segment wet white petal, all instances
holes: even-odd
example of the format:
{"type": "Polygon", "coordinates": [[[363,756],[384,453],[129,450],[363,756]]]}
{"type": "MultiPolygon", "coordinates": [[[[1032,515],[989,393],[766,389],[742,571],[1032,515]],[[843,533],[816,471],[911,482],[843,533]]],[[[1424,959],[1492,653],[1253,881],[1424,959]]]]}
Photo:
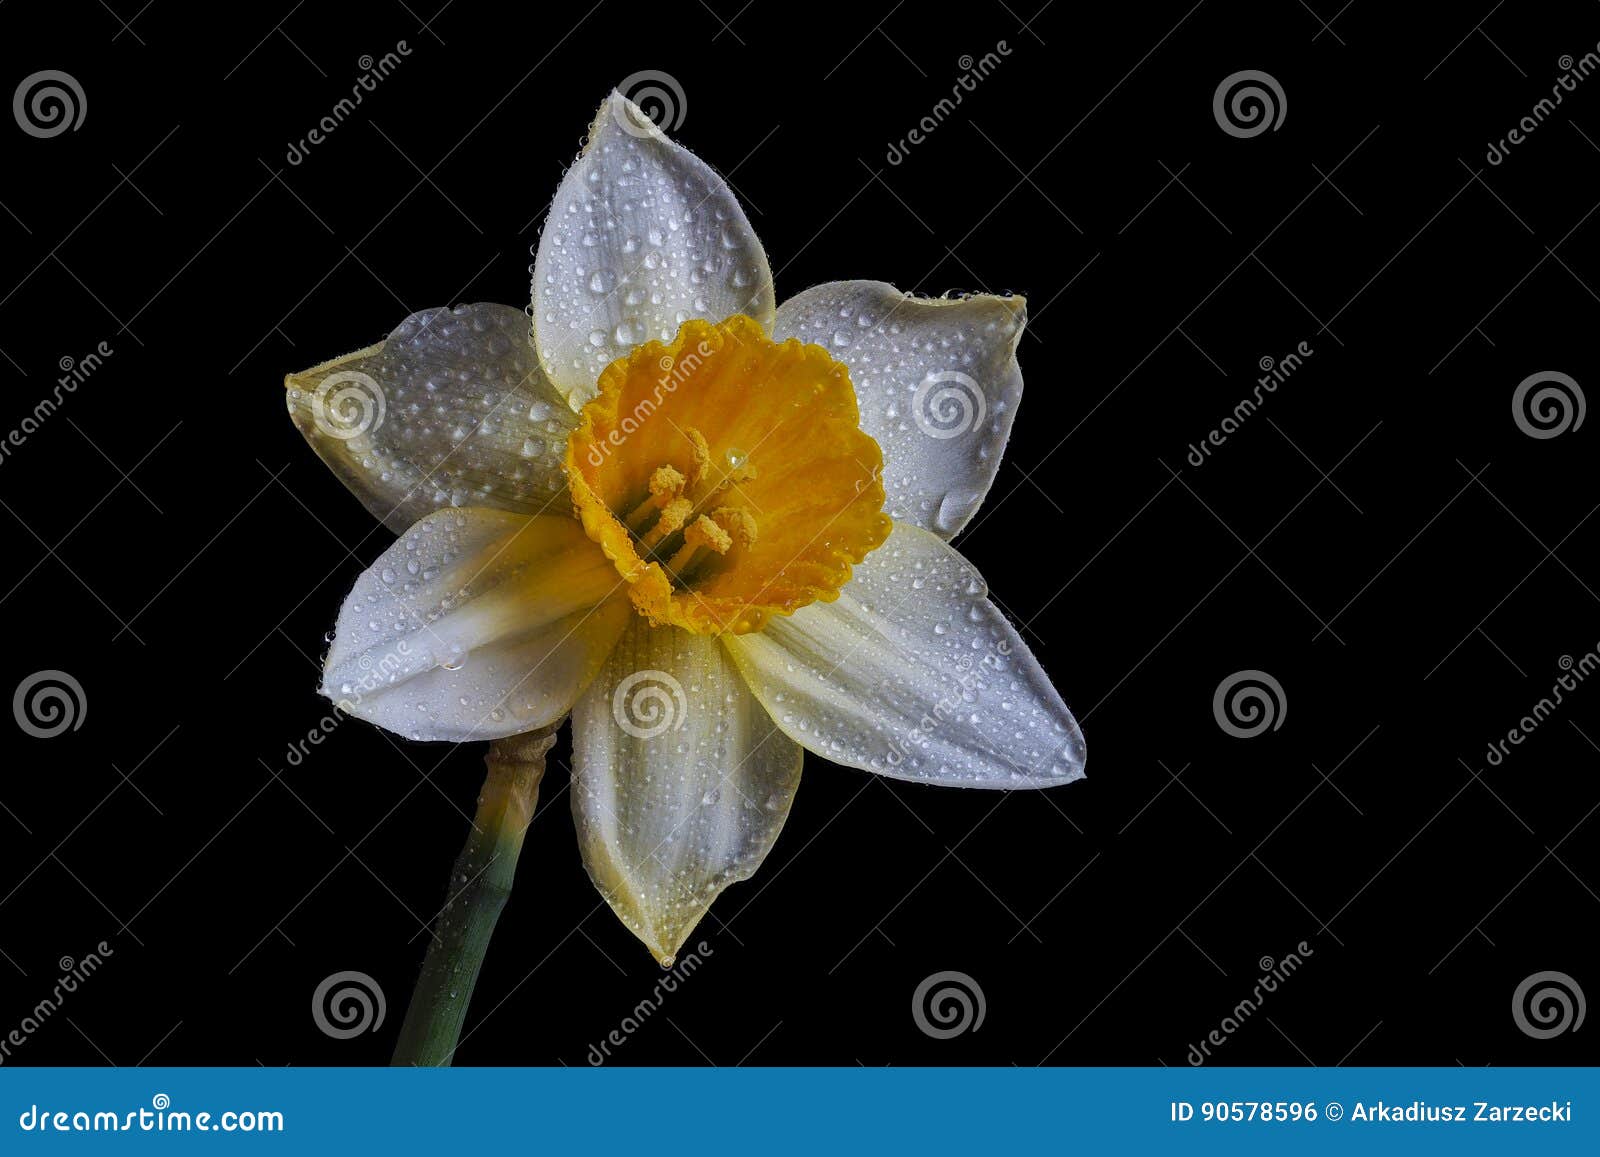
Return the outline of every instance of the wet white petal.
{"type": "Polygon", "coordinates": [[[816,286],[782,303],[773,328],[777,339],[793,337],[822,346],[847,365],[858,396],[862,428],[879,442],[885,457],[886,512],[950,539],[972,519],[994,480],[1022,394],[1022,379],[1015,352],[1027,318],[1022,297],[975,296],[955,299],[927,299],[907,295],[880,281],[839,281],[816,286]]]}
{"type": "Polygon", "coordinates": [[[608,561],[571,517],[532,517],[482,508],[435,512],[412,527],[360,576],[340,611],[332,647],[325,661],[322,693],[352,714],[413,739],[462,741],[501,738],[555,722],[568,711],[599,668],[632,613],[608,561]]]}
{"type": "Polygon", "coordinates": [[[714,638],[671,628],[652,628],[636,616],[574,712],[572,805],[584,861],[593,882],[622,920],[664,964],[679,950],[716,896],[730,884],[753,875],[772,846],[788,814],[801,772],[802,749],[774,727],[714,638]]]}
{"type": "Polygon", "coordinates": [[[899,522],[886,543],[856,567],[853,578],[835,602],[811,604],[788,618],[775,617],[762,633],[724,637],[724,643],[777,725],[808,749],[832,761],[901,779],[956,786],[1004,788],[1048,787],[1082,778],[1086,750],[1077,724],[1020,635],[988,599],[982,578],[958,553],[930,532],[899,522]]]}
{"type": "Polygon", "coordinates": [[[533,513],[569,510],[560,460],[574,416],[544,376],[531,349],[527,314],[506,305],[481,304],[423,310],[405,319],[385,341],[286,378],[288,411],[313,448],[375,516],[397,532],[440,507],[470,505],[533,513]]]}
{"type": "Polygon", "coordinates": [[[601,369],[646,340],[670,341],[682,322],[692,317],[719,321],[741,311],[770,326],[774,301],[770,269],[763,250],[732,190],[708,165],[667,138],[634,104],[614,92],[599,109],[583,152],[565,176],[552,203],[537,250],[532,287],[535,345],[550,378],[577,408],[593,396],[601,369]]]}

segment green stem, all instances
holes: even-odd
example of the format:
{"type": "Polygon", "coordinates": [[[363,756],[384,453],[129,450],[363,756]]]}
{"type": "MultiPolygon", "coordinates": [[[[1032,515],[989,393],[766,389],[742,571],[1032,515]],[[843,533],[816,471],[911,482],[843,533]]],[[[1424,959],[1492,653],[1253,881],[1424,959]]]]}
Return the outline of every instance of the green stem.
{"type": "Polygon", "coordinates": [[[492,743],[486,756],[487,774],[469,837],[451,872],[446,903],[438,921],[398,1041],[392,1064],[441,1067],[451,1064],[480,969],[498,919],[511,890],[524,837],[534,811],[546,756],[561,720],[549,727],[492,743]]]}

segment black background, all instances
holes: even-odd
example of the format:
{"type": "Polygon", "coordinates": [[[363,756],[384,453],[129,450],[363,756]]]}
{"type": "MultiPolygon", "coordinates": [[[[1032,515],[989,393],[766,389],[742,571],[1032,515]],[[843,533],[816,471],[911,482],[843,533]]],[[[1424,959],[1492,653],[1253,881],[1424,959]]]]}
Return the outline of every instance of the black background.
{"type": "MultiPolygon", "coordinates": [[[[324,716],[314,670],[343,594],[389,540],[300,440],[283,411],[281,376],[379,338],[412,309],[461,301],[522,302],[543,210],[607,89],[644,68],[675,76],[688,101],[677,138],[731,177],[770,256],[781,299],[823,279],[877,277],[913,291],[1023,291],[1030,299],[1021,417],[987,507],[956,545],[982,569],[1085,727],[1090,779],[1050,793],[969,793],[882,781],[811,758],[789,824],[761,873],[724,895],[700,929],[713,954],[614,1055],[616,1063],[1174,1064],[1251,993],[1261,961],[1310,945],[1304,968],[1215,1053],[1223,1064],[1593,1063],[1596,1026],[1537,1041],[1516,1028],[1511,993],[1528,974],[1559,969],[1596,995],[1598,687],[1585,685],[1498,768],[1484,755],[1600,637],[1593,420],[1554,439],[1529,438],[1512,419],[1511,392],[1530,373],[1562,370],[1593,393],[1600,279],[1600,79],[1589,79],[1497,167],[1484,156],[1600,37],[1595,4],[1404,6],[1330,0],[1166,6],[977,1],[947,9],[913,4],[445,5],[50,4],[17,0],[0,10],[0,81],[61,68],[84,86],[89,114],[77,131],[42,140],[0,123],[0,427],[16,428],[72,359],[107,341],[114,355],[1,465],[5,692],[43,667],[72,673],[88,703],[79,729],[46,741],[0,727],[0,1032],[50,992],[57,962],[109,941],[115,957],[6,1063],[380,1064],[387,1058],[482,775],[481,749],[407,744],[350,721],[296,767],[287,753],[324,716]],[[343,1042],[321,1034],[308,1007],[319,980],[347,968],[371,974],[388,996],[382,1029],[343,1042]],[[918,1031],[909,1004],[919,981],[947,968],[970,974],[987,997],[983,1027],[947,1041],[918,1031]],[[1218,82],[1243,68],[1270,72],[1288,98],[1283,124],[1248,140],[1222,132],[1211,108],[1218,82]],[[1268,671],[1285,689],[1281,726],[1251,740],[1230,737],[1212,715],[1217,684],[1247,668],[1268,671]],[[1314,355],[1201,467],[1185,458],[1275,360],[1306,341],[1314,355]],[[284,154],[399,40],[412,54],[302,165],[284,154]],[[999,41],[1011,55],[901,163],[885,155],[999,41]]],[[[660,970],[600,901],[581,868],[568,809],[564,738],[479,988],[459,1063],[575,1064],[649,994],[660,970]]]]}

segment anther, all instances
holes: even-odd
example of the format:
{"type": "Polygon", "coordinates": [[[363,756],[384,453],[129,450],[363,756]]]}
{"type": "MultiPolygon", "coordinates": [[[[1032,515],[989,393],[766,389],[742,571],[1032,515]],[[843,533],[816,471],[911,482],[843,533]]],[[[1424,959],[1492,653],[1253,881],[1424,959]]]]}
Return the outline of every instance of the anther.
{"type": "Polygon", "coordinates": [[[671,465],[662,465],[652,473],[648,486],[650,496],[638,505],[624,520],[631,531],[637,534],[642,531],[647,515],[664,507],[669,501],[682,493],[686,484],[683,474],[671,465]]]}
{"type": "Polygon", "coordinates": [[[666,538],[682,529],[693,512],[693,504],[687,499],[679,497],[669,500],[662,509],[660,517],[652,527],[640,537],[640,542],[645,551],[651,551],[666,538]]]}
{"type": "Polygon", "coordinates": [[[689,567],[695,556],[704,547],[720,555],[726,554],[733,544],[733,540],[728,531],[710,518],[701,516],[688,526],[684,533],[684,543],[667,564],[668,571],[675,575],[680,575],[689,567]]]}
{"type": "Polygon", "coordinates": [[[709,447],[705,438],[699,430],[692,426],[683,431],[691,444],[692,461],[687,482],[691,491],[698,489],[711,469],[711,457],[709,447]]]}
{"type": "Polygon", "coordinates": [[[754,545],[757,537],[757,521],[746,509],[733,507],[722,507],[712,512],[709,518],[729,536],[732,544],[747,550],[754,545]]]}

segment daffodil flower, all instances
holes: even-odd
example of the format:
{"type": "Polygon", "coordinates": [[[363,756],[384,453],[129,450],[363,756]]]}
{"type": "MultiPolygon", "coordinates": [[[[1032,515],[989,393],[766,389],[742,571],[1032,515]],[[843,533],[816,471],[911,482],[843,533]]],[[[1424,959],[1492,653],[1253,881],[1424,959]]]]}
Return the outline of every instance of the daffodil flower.
{"type": "Polygon", "coordinates": [[[339,613],[321,691],[356,715],[413,740],[501,739],[573,719],[572,805],[585,866],[604,899],[663,964],[668,964],[722,889],[753,874],[776,841],[799,785],[804,749],[844,766],[917,783],[998,789],[1052,787],[1084,775],[1080,728],[1018,632],[987,597],[984,580],[947,542],[970,521],[993,481],[1021,396],[1016,350],[1026,316],[1021,297],[916,298],[871,280],[820,284],[776,307],[769,262],[729,184],[615,92],[600,108],[582,153],[561,182],[536,251],[530,311],[483,303],[411,315],[382,342],[288,378],[288,409],[314,449],[373,513],[402,535],[357,581],[339,613]]]}

